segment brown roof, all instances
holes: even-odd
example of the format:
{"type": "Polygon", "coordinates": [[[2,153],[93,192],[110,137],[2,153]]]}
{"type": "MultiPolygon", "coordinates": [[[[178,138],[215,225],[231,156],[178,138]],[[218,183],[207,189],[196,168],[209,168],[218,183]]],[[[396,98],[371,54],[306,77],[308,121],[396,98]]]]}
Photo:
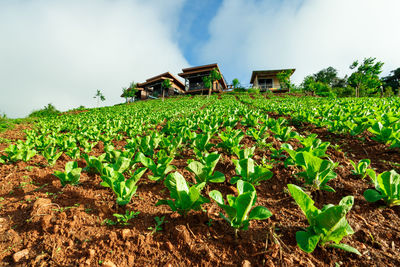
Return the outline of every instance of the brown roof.
{"type": "Polygon", "coordinates": [[[185,85],[176,77],[169,72],[166,72],[150,78],[146,80],[147,81],[139,84],[137,86],[144,87],[149,84],[162,81],[166,79],[170,79],[171,81],[172,82],[176,84],[179,90],[184,91],[185,85]]]}
{"type": "Polygon", "coordinates": [[[252,74],[250,82],[252,85],[256,76],[261,74],[262,75],[275,75],[280,72],[287,70],[291,70],[293,75],[294,71],[295,73],[295,69],[280,69],[276,70],[257,70],[252,72],[252,74]]]}
{"type": "Polygon", "coordinates": [[[203,65],[194,67],[186,68],[182,69],[182,73],[179,73],[178,75],[183,78],[193,74],[205,72],[209,72],[213,69],[215,68],[221,73],[222,79],[221,78],[222,82],[224,88],[228,88],[217,63],[212,63],[214,64],[203,65]]]}

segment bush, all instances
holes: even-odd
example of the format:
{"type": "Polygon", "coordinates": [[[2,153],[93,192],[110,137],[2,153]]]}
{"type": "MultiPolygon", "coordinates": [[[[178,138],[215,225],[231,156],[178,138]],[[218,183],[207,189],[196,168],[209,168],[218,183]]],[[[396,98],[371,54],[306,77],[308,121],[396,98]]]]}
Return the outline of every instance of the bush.
{"type": "Polygon", "coordinates": [[[354,88],[350,86],[345,86],[347,87],[336,87],[331,90],[338,96],[336,97],[348,97],[355,96],[355,90],[354,88]]]}
{"type": "Polygon", "coordinates": [[[234,87],[233,92],[238,93],[246,92],[246,89],[241,87],[237,87],[239,88],[235,88],[234,87]]]}
{"type": "Polygon", "coordinates": [[[49,104],[42,109],[40,110],[36,110],[31,113],[28,117],[43,117],[52,116],[56,115],[60,113],[50,102],[49,104]]]}
{"type": "Polygon", "coordinates": [[[256,94],[260,93],[260,89],[258,88],[251,88],[246,91],[249,93],[256,93],[256,94]]]}

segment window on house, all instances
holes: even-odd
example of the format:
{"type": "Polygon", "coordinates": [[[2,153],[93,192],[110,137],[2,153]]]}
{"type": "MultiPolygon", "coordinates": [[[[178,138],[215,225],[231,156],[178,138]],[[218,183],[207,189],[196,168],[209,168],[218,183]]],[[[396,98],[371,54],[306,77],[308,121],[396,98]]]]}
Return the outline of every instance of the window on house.
{"type": "Polygon", "coordinates": [[[259,79],[258,83],[260,88],[265,89],[273,88],[273,80],[271,79],[259,79]]]}

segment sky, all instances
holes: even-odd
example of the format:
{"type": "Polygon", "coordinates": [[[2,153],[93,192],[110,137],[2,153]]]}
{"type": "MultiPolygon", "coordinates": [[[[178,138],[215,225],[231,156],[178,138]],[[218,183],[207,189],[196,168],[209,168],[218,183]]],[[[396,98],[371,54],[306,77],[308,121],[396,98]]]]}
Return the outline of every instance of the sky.
{"type": "Polygon", "coordinates": [[[0,0],[0,114],[4,113],[11,118],[24,117],[34,110],[39,109],[51,103],[62,111],[81,106],[94,107],[98,104],[93,97],[99,89],[107,99],[100,105],[114,105],[124,101],[120,96],[123,87],[128,86],[132,81],[139,82],[166,71],[176,74],[183,68],[217,62],[228,83],[234,78],[238,78],[242,84],[248,85],[252,70],[292,68],[297,69],[291,79],[296,83],[300,83],[304,77],[329,66],[336,67],[341,77],[350,73],[349,65],[355,60],[372,57],[385,63],[382,75],[387,75],[392,70],[400,67],[400,35],[398,29],[400,22],[400,0],[167,0],[0,0]]]}

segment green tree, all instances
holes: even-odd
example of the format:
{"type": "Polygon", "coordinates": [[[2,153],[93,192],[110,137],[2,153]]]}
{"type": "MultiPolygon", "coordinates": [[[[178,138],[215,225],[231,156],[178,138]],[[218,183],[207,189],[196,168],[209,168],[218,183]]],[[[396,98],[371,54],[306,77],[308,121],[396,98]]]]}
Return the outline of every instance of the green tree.
{"type": "Polygon", "coordinates": [[[234,89],[236,89],[240,84],[239,80],[236,78],[232,80],[232,84],[234,89]]]}
{"type": "Polygon", "coordinates": [[[291,91],[289,90],[292,88],[292,84],[290,80],[290,78],[292,74],[292,70],[283,70],[277,74],[277,79],[278,79],[281,86],[281,88],[291,91]]]}
{"type": "Polygon", "coordinates": [[[214,82],[222,79],[222,75],[221,74],[217,69],[218,68],[213,68],[215,69],[212,69],[209,75],[205,77],[203,77],[203,82],[206,88],[209,88],[209,92],[208,96],[210,97],[212,89],[214,82]]]}
{"type": "Polygon", "coordinates": [[[349,85],[355,88],[356,97],[365,96],[371,95],[377,92],[378,88],[382,86],[382,82],[379,78],[379,75],[382,71],[383,62],[375,62],[376,58],[369,57],[364,59],[362,64],[355,60],[351,66],[350,64],[350,69],[355,70],[350,76],[348,80],[349,85]]]}
{"type": "Polygon", "coordinates": [[[396,69],[391,71],[389,75],[383,78],[382,79],[385,91],[385,95],[386,93],[387,95],[386,91],[389,91],[389,88],[394,91],[394,93],[400,95],[400,67],[396,69]]]}
{"type": "Polygon", "coordinates": [[[162,101],[164,101],[165,90],[167,91],[172,87],[172,83],[171,83],[170,79],[165,79],[162,83],[161,88],[162,86],[162,101]]]}
{"type": "Polygon", "coordinates": [[[104,96],[99,89],[98,91],[97,89],[96,95],[92,98],[97,98],[97,106],[99,106],[99,101],[102,100],[100,101],[104,101],[106,100],[104,96]]]}
{"type": "Polygon", "coordinates": [[[124,97],[126,101],[125,103],[129,102],[128,101],[127,98],[128,100],[128,91],[126,87],[123,87],[122,89],[123,93],[122,93],[121,97],[124,97]]]}

